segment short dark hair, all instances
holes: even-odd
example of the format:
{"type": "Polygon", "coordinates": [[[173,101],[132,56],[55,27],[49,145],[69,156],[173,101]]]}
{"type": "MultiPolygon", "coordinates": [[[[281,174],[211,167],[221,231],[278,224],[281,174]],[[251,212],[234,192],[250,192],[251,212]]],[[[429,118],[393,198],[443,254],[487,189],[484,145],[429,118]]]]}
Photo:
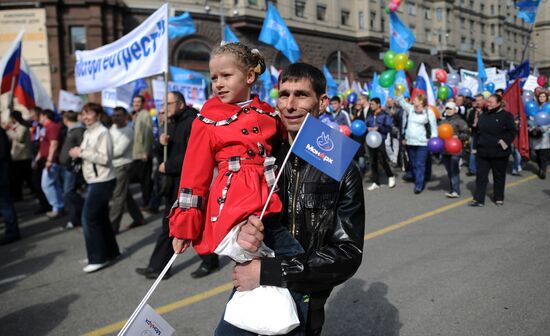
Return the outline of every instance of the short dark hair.
{"type": "Polygon", "coordinates": [[[339,96],[335,95],[336,96],[331,97],[330,102],[337,101],[335,102],[341,103],[341,98],[339,96]]]}
{"type": "Polygon", "coordinates": [[[145,99],[143,95],[137,95],[133,97],[135,98],[133,99],[138,98],[140,99],[142,104],[145,102],[145,99]]]}
{"type": "Polygon", "coordinates": [[[45,109],[38,112],[40,113],[38,114],[46,116],[46,118],[52,121],[55,121],[55,112],[49,109],[45,109]]]}
{"type": "Polygon", "coordinates": [[[71,110],[64,112],[62,117],[68,121],[73,122],[77,122],[78,120],[78,114],[75,112],[71,110]]]}
{"type": "Polygon", "coordinates": [[[283,83],[290,81],[297,81],[303,79],[309,80],[318,98],[326,92],[326,79],[321,70],[309,64],[298,62],[290,65],[284,69],[281,73],[279,77],[279,86],[283,83]]]}
{"type": "Polygon", "coordinates": [[[500,88],[496,90],[495,93],[498,94],[504,94],[505,91],[502,89],[500,88]]]}
{"type": "Polygon", "coordinates": [[[182,102],[185,106],[186,104],[185,98],[184,96],[181,92],[175,91],[168,92],[175,96],[176,101],[182,102]]]}
{"type": "Polygon", "coordinates": [[[480,97],[484,98],[485,100],[485,97],[481,94],[476,94],[474,97],[474,99],[480,97]]]}
{"type": "Polygon", "coordinates": [[[99,104],[91,102],[87,103],[82,107],[82,110],[92,111],[99,115],[101,115],[105,114],[103,107],[99,104]]]}
{"type": "Polygon", "coordinates": [[[128,113],[128,112],[124,107],[118,106],[113,109],[113,113],[116,112],[122,112],[123,115],[127,115],[128,113]]]}
{"type": "Polygon", "coordinates": [[[380,98],[376,97],[374,97],[369,100],[372,102],[374,102],[378,104],[379,105],[381,105],[381,101],[380,98]]]}

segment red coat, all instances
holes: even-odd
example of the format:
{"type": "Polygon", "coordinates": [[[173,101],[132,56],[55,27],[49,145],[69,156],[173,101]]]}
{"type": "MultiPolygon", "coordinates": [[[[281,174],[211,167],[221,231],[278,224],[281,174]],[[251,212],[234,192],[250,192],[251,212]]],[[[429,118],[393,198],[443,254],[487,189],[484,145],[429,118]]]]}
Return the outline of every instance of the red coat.
{"type": "MultiPolygon", "coordinates": [[[[232,228],[253,214],[260,215],[270,190],[264,174],[264,158],[271,155],[273,142],[284,133],[279,116],[269,105],[260,101],[256,96],[247,107],[242,108],[236,105],[223,103],[215,97],[208,100],[193,124],[189,142],[182,169],[179,196],[169,216],[170,235],[182,239],[191,239],[198,254],[212,253],[232,228]],[[217,166],[218,174],[212,183],[213,172],[217,166]],[[229,165],[230,157],[235,162],[229,165]]],[[[275,192],[270,200],[265,216],[282,211],[282,204],[275,192]]]]}

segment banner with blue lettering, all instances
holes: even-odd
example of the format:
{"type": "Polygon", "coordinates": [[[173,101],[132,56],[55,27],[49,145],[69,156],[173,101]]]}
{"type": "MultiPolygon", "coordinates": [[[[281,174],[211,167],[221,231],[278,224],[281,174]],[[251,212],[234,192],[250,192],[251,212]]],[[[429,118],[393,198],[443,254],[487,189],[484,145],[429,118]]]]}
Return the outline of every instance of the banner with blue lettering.
{"type": "MultiPolygon", "coordinates": [[[[173,91],[180,92],[184,97],[187,105],[192,105],[198,107],[202,106],[206,100],[206,86],[187,83],[182,83],[168,82],[168,92],[173,91]]],[[[164,98],[164,94],[165,90],[164,81],[160,80],[153,80],[152,82],[154,103],[159,112],[164,98]]]]}
{"type": "Polygon", "coordinates": [[[156,11],[141,24],[125,36],[114,42],[93,50],[76,52],[75,75],[77,92],[83,94],[97,92],[107,88],[118,87],[137,79],[147,77],[168,71],[168,21],[167,3],[156,11]]]}
{"type": "Polygon", "coordinates": [[[293,144],[292,152],[322,172],[338,181],[341,180],[354,157],[360,146],[357,142],[345,136],[337,130],[330,127],[308,114],[300,131],[293,144]]]}

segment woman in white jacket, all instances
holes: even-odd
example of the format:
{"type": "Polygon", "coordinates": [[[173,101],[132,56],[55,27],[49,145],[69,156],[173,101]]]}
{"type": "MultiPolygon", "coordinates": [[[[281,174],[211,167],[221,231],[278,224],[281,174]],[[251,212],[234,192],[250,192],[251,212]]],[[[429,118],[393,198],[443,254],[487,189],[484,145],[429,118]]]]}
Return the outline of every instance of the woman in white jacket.
{"type": "Polygon", "coordinates": [[[416,95],[413,100],[413,104],[407,103],[402,96],[397,97],[397,101],[403,108],[403,129],[407,151],[409,158],[415,183],[414,193],[419,194],[424,190],[425,184],[425,179],[426,163],[429,152],[427,144],[430,138],[438,137],[437,126],[437,122],[434,113],[428,107],[427,97],[423,95],[416,95]]]}
{"type": "Polygon", "coordinates": [[[74,147],[69,152],[70,157],[82,159],[82,170],[84,178],[88,184],[88,190],[82,213],[82,223],[88,258],[88,264],[82,271],[89,273],[97,271],[109,265],[114,259],[120,255],[119,248],[109,218],[109,202],[116,184],[116,180],[112,163],[113,155],[113,146],[109,130],[101,124],[100,119],[104,112],[102,107],[95,103],[87,103],[82,110],[82,118],[87,127],[80,147],[74,147]]]}

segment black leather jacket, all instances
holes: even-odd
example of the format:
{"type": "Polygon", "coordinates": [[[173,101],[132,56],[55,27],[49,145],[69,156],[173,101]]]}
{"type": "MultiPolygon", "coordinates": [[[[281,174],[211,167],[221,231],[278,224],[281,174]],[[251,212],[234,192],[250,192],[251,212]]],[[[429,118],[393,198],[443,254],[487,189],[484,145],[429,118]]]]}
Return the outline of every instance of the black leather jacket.
{"type": "MultiPolygon", "coordinates": [[[[362,250],[364,241],[365,207],[362,180],[357,166],[354,162],[348,169],[341,182],[332,179],[293,154],[292,153],[279,182],[280,194],[283,204],[283,209],[280,220],[286,225],[291,233],[299,242],[305,250],[304,254],[294,257],[262,258],[261,263],[260,284],[284,287],[303,293],[318,294],[315,296],[328,297],[332,289],[351,277],[358,269],[362,260],[362,250]]],[[[277,165],[281,167],[282,162],[289,149],[288,143],[283,143],[277,156],[277,165]]],[[[269,225],[267,219],[265,225],[269,225]]]]}

